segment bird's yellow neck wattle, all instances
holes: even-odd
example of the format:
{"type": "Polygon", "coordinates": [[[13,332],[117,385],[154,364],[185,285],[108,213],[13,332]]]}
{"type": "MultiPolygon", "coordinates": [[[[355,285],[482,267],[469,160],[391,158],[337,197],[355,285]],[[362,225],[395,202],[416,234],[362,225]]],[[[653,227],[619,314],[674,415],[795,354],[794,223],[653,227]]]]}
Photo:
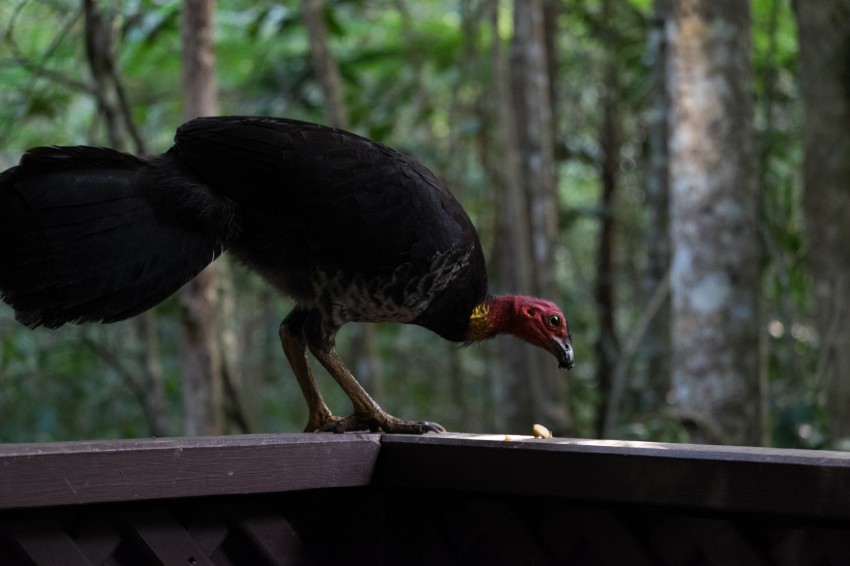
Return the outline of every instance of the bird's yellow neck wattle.
{"type": "Polygon", "coordinates": [[[473,310],[470,316],[469,322],[469,326],[466,337],[467,342],[474,342],[483,340],[491,337],[494,333],[494,329],[491,321],[490,314],[491,308],[487,301],[477,305],[473,310]]]}

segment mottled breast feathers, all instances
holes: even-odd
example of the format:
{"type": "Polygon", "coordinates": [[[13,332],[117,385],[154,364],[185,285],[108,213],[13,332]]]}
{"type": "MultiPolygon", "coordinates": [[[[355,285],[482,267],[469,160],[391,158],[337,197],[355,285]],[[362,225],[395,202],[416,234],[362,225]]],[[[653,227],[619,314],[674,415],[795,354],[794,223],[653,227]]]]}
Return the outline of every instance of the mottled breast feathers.
{"type": "Polygon", "coordinates": [[[300,303],[320,310],[337,325],[352,320],[391,320],[421,324],[450,340],[465,340],[470,314],[486,295],[486,271],[478,237],[468,215],[441,182],[419,162],[382,145],[344,131],[288,119],[229,117],[196,119],[179,128],[171,153],[219,196],[236,204],[237,228],[227,246],[238,257],[300,303]]]}

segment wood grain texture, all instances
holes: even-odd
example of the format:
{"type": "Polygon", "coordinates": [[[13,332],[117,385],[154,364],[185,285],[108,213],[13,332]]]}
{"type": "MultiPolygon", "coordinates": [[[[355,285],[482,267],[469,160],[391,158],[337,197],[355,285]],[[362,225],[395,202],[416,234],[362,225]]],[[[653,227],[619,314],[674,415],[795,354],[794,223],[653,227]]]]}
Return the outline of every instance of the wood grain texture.
{"type": "Polygon", "coordinates": [[[0,446],[0,509],[22,508],[117,501],[133,501],[227,494],[231,495],[366,485],[370,480],[380,446],[379,435],[364,434],[344,435],[283,434],[219,437],[8,445],[0,446]]]}

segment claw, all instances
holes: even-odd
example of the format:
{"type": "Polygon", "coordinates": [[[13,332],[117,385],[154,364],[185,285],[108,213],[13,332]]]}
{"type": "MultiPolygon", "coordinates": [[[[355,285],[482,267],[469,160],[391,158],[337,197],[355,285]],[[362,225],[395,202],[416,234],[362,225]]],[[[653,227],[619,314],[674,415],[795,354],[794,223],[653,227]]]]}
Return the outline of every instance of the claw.
{"type": "Polygon", "coordinates": [[[419,421],[414,423],[420,427],[419,435],[430,432],[437,433],[443,433],[447,432],[445,428],[439,424],[434,422],[428,421],[419,421]]]}

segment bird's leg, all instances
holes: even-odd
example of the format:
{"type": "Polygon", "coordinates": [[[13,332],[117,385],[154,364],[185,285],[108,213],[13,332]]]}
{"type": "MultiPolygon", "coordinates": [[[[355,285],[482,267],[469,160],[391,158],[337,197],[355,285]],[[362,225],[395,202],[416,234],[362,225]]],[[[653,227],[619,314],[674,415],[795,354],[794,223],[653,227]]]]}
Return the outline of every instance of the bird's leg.
{"type": "Polygon", "coordinates": [[[283,350],[294,372],[308,406],[308,421],[304,432],[315,432],[324,426],[340,420],[339,417],[334,417],[324,401],[321,394],[308,362],[306,351],[306,345],[303,335],[303,325],[305,318],[305,313],[296,309],[291,312],[282,322],[279,328],[279,336],[283,350]]]}
{"type": "Polygon", "coordinates": [[[347,368],[332,346],[316,346],[313,341],[308,341],[309,350],[337,382],[352,402],[355,412],[347,418],[325,424],[321,430],[340,432],[363,430],[380,431],[389,433],[420,434],[428,432],[445,432],[444,428],[439,424],[428,421],[416,421],[400,419],[385,412],[380,407],[363,388],[347,368]]]}

